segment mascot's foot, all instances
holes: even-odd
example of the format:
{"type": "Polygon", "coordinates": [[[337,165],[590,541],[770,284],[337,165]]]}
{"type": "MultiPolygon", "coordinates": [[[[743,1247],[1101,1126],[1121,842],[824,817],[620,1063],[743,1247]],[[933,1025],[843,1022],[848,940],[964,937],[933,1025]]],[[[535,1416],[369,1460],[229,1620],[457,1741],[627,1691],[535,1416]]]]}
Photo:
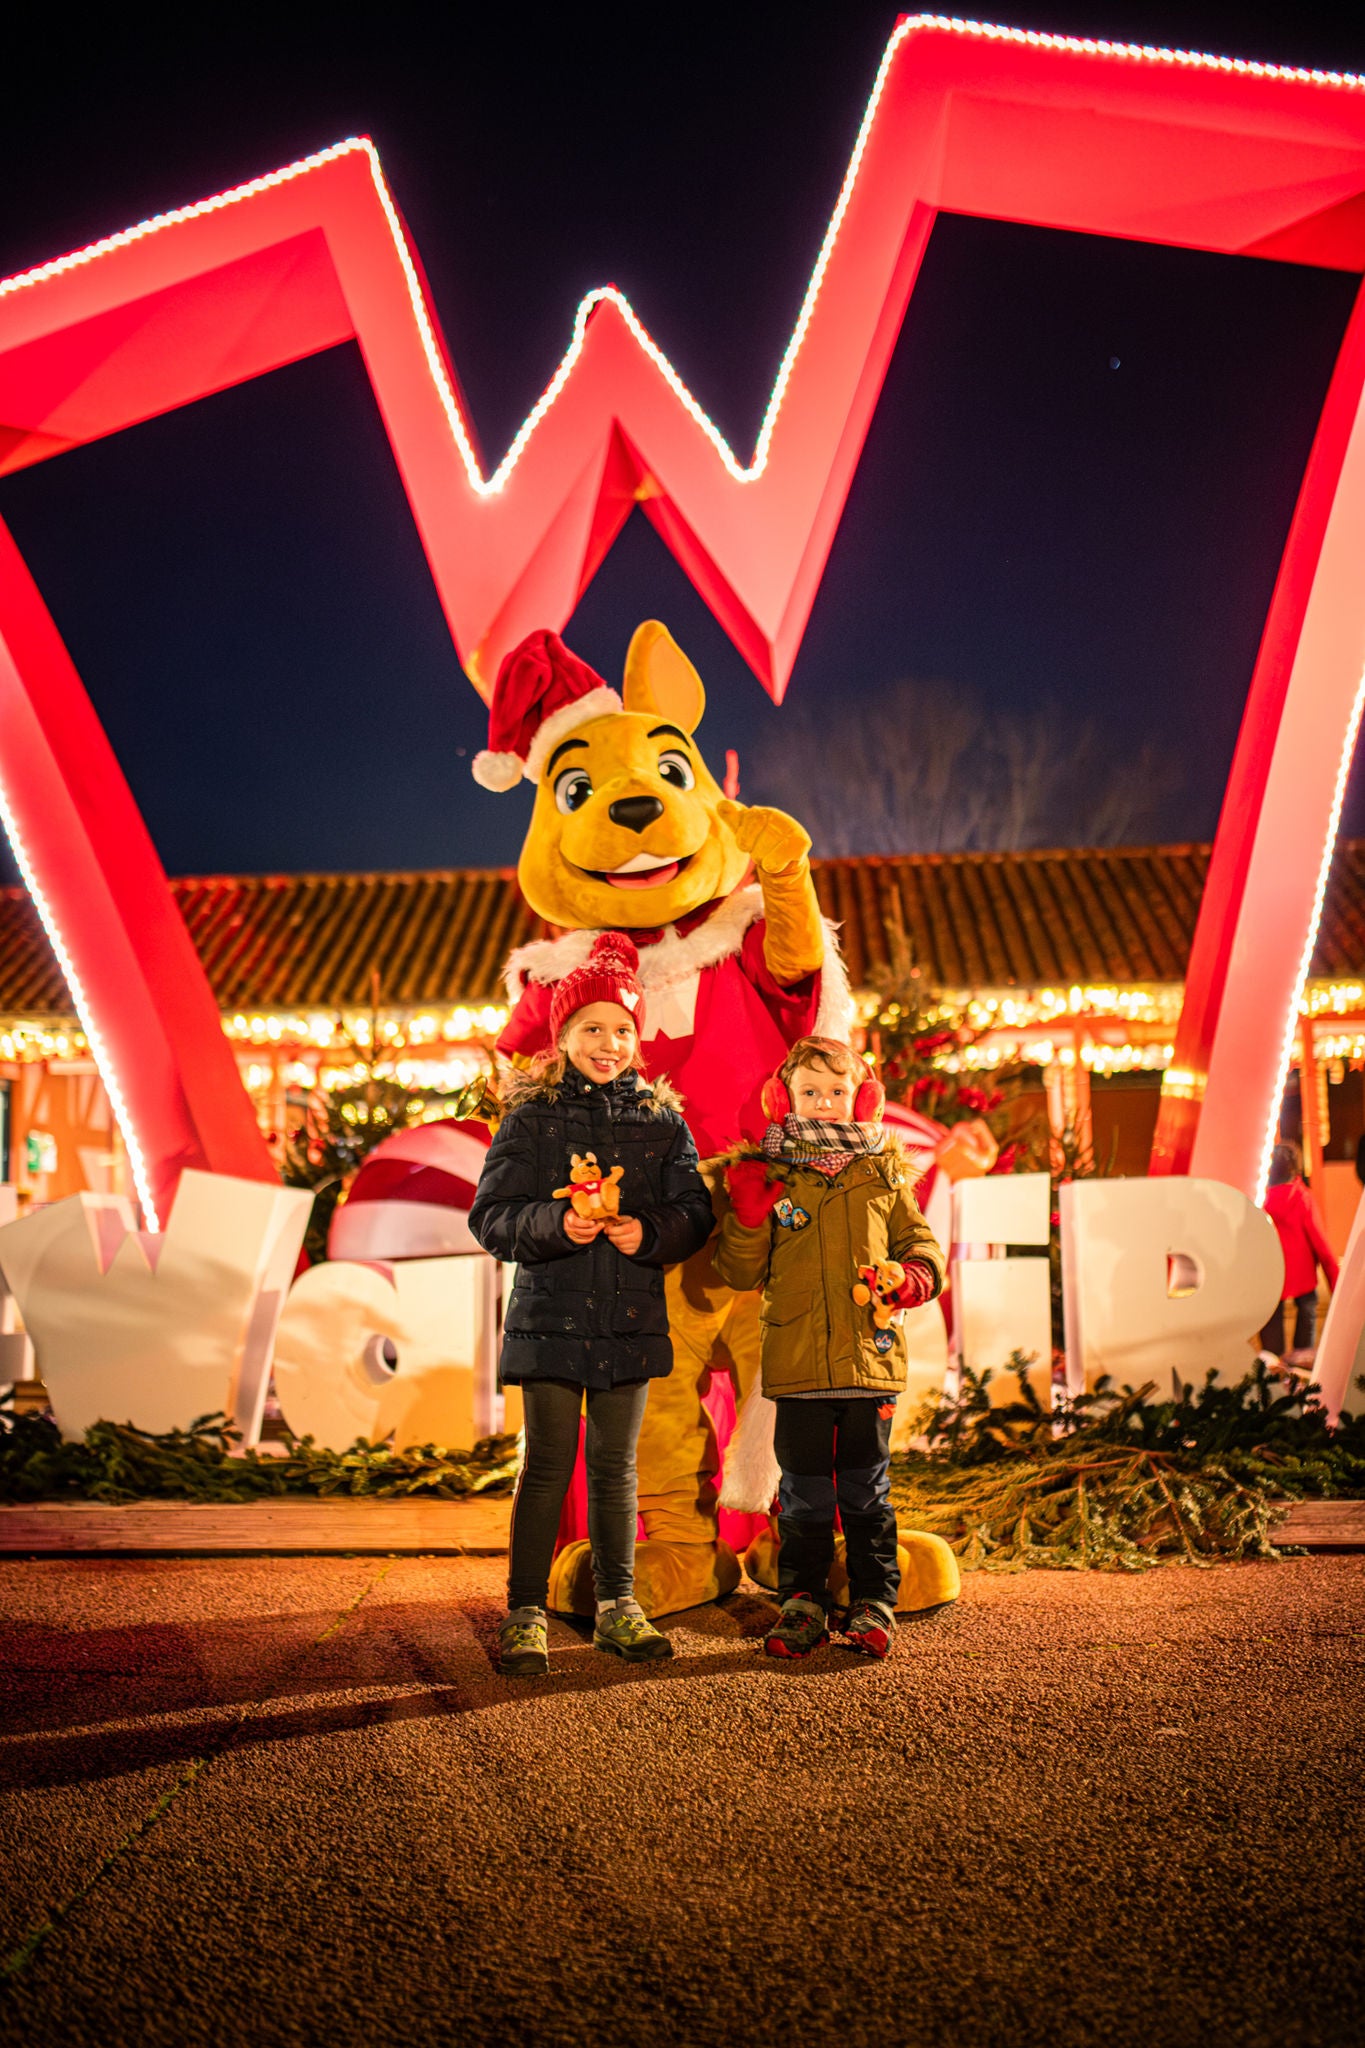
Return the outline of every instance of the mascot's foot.
{"type": "MultiPolygon", "coordinates": [[[[679,1545],[652,1538],[637,1545],[635,1560],[635,1597],[649,1619],[722,1599],[736,1589],[741,1575],[739,1561],[725,1542],[679,1545]]],[[[566,1545],[554,1559],[550,1575],[548,1605],[553,1613],[591,1617],[595,1614],[595,1591],[592,1578],[590,1545],[582,1539],[566,1545]]]]}
{"type": "MultiPolygon", "coordinates": [[[[943,1539],[927,1533],[899,1528],[898,1547],[901,1581],[896,1610],[899,1614],[924,1611],[955,1600],[960,1592],[960,1575],[956,1557],[943,1539]]],[[[745,1553],[744,1568],[751,1580],[767,1590],[775,1591],[778,1584],[778,1542],[775,1529],[759,1532],[745,1553]]],[[[844,1539],[839,1536],[827,1586],[835,1605],[847,1604],[848,1586],[844,1539]]]]}
{"type": "Polygon", "coordinates": [[[771,1525],[754,1537],[745,1553],[744,1569],[750,1579],[765,1590],[776,1592],[778,1584],[778,1557],[779,1547],[776,1527],[771,1525]]]}
{"type": "MultiPolygon", "coordinates": [[[[898,1558],[901,1576],[895,1611],[899,1614],[922,1612],[953,1601],[959,1596],[961,1585],[958,1561],[948,1544],[940,1537],[921,1531],[909,1531],[898,1527],[898,1558]]],[[[836,1605],[846,1605],[849,1598],[844,1539],[839,1537],[828,1583],[829,1594],[836,1605]]]]}

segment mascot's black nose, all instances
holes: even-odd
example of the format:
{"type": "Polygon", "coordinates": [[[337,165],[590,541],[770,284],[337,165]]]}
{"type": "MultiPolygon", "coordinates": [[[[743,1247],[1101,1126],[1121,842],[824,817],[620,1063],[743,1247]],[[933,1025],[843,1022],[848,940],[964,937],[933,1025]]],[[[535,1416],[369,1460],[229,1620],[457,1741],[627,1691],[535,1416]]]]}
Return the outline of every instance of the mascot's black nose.
{"type": "Polygon", "coordinates": [[[663,802],[655,796],[641,795],[615,800],[609,806],[609,816],[613,822],[636,832],[641,832],[664,812],[663,802]]]}

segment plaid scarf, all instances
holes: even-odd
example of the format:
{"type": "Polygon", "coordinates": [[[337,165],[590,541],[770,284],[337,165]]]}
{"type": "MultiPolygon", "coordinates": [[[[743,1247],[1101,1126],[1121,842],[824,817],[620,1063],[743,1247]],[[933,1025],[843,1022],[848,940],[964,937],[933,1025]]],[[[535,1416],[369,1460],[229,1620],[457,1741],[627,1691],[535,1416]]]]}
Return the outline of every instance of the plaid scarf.
{"type": "Polygon", "coordinates": [[[855,1155],[879,1153],[885,1146],[885,1130],[881,1123],[844,1123],[804,1118],[791,1113],[780,1123],[768,1124],[761,1148],[765,1157],[809,1164],[826,1173],[838,1173],[855,1155]]]}

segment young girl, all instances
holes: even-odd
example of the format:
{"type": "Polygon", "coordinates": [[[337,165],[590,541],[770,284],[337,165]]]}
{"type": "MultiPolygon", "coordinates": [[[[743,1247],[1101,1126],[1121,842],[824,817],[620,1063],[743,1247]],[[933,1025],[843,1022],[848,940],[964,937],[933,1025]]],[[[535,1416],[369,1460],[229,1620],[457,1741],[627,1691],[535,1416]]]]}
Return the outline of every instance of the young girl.
{"type": "Polygon", "coordinates": [[[650,1379],[672,1371],[663,1268],[691,1257],[711,1233],[713,1213],[691,1136],[664,1084],[647,1084],[636,1068],[645,1009],[636,949],[628,936],[615,932],[599,935],[586,963],[556,984],[550,1020],[557,1052],[519,1082],[490,1146],[468,1222],[483,1249],[519,1267],[502,1343],[501,1379],[523,1388],[527,1455],[512,1515],[507,1616],[500,1629],[500,1667],[508,1676],[540,1675],[548,1669],[546,1609],[549,1573],[563,1502],[577,1455],[580,1413],[585,1397],[589,1532],[597,1603],[594,1645],[634,1662],[668,1657],[672,1646],[646,1619],[633,1596],[637,1507],[635,1449],[650,1379]],[[619,1214],[605,1218],[577,1214],[566,1195],[573,1163],[591,1153],[597,1162],[589,1176],[608,1182],[618,1166],[619,1214]]]}
{"type": "Polygon", "coordinates": [[[733,1288],[763,1288],[762,1385],[777,1408],[774,1448],[779,1470],[779,1620],[764,1643],[770,1655],[802,1657],[826,1642],[836,1506],[846,1540],[850,1608],[843,1633],[848,1646],[879,1658],[887,1655],[900,1581],[896,1521],[889,1497],[889,1439],[896,1397],[906,1384],[906,1346],[899,1326],[886,1311],[918,1305],[938,1295],[945,1259],[913,1196],[911,1172],[882,1127],[883,1091],[861,1058],[848,1045],[814,1036],[798,1042],[762,1094],[768,1125],[761,1154],[736,1159],[726,1171],[732,1207],[722,1226],[715,1268],[733,1288]]]}

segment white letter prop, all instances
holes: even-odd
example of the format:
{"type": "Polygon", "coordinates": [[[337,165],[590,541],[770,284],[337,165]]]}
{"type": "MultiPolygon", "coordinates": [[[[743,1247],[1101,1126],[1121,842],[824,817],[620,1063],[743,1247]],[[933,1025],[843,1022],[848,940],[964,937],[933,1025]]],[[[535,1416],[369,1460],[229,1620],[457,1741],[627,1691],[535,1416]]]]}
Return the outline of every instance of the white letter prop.
{"type": "Polygon", "coordinates": [[[296,1436],[312,1436],[320,1447],[345,1450],[359,1435],[374,1443],[394,1433],[394,1447],[431,1442],[446,1448],[469,1448],[474,1440],[474,1370],[478,1295],[484,1259],[453,1257],[386,1264],[334,1261],[311,1268],[296,1280],[281,1320],[275,1347],[275,1384],[283,1415],[296,1436]]]}
{"type": "Polygon", "coordinates": [[[1044,1410],[1052,1406],[1052,1335],[1050,1267],[1047,1257],[1008,1259],[1003,1255],[1006,1244],[1047,1246],[1049,1238],[1050,1177],[1045,1173],[997,1175],[961,1180],[953,1188],[953,1264],[954,1342],[961,1363],[975,1372],[991,1367],[994,1377],[990,1391],[993,1402],[1005,1403],[1017,1397],[1007,1369],[1012,1352],[1034,1359],[1025,1376],[1044,1410]]]}
{"type": "Polygon", "coordinates": [[[66,1437],[78,1436],[97,1419],[125,1420],[154,1434],[187,1425],[199,1415],[226,1409],[250,1444],[258,1437],[275,1331],[313,1202],[311,1193],[187,1169],[182,1175],[166,1230],[161,1236],[135,1231],[130,1207],[124,1198],[81,1193],[0,1230],[0,1266],[15,1297],[59,1426],[66,1437]]]}
{"type": "Polygon", "coordinates": [[[1330,1420],[1335,1423],[1349,1403],[1355,1377],[1365,1369],[1365,1199],[1358,1205],[1323,1329],[1312,1374],[1330,1420]]]}
{"type": "Polygon", "coordinates": [[[1175,1177],[1089,1180],[1063,1185],[1060,1200],[1069,1389],[1081,1393],[1103,1372],[1132,1385],[1170,1372],[1198,1385],[1211,1367],[1224,1384],[1241,1380],[1252,1363],[1247,1341],[1269,1316],[1280,1297],[1284,1268],[1277,1232],[1269,1217],[1237,1190],[1219,1181],[1175,1177]]]}

